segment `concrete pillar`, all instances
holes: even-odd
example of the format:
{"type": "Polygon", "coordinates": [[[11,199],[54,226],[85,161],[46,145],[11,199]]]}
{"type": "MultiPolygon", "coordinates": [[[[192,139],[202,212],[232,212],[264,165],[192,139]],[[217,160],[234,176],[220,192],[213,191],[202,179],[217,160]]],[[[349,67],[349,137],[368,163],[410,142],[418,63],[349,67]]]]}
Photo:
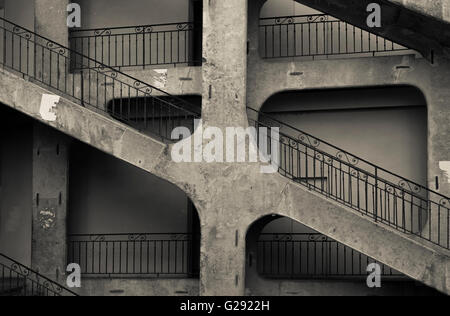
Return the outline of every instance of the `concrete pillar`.
{"type": "Polygon", "coordinates": [[[35,0],[35,32],[43,36],[64,46],[68,47],[68,38],[67,15],[67,6],[70,1],[68,0],[35,0]]]}
{"type": "Polygon", "coordinates": [[[70,83],[71,78],[66,78],[70,64],[69,60],[70,54],[66,49],[61,49],[59,46],[69,47],[69,37],[67,23],[67,6],[70,0],[35,0],[35,32],[41,36],[50,40],[58,44],[50,43],[45,39],[35,38],[36,44],[34,54],[34,76],[45,83],[51,85],[52,87],[64,90],[71,86],[70,83]]]}
{"type": "Polygon", "coordinates": [[[247,51],[247,0],[204,0],[203,5],[203,80],[203,111],[202,116],[205,124],[209,126],[221,127],[228,126],[244,126],[248,124],[245,111],[246,105],[247,51]]]}
{"type": "Polygon", "coordinates": [[[248,31],[249,49],[249,53],[248,60],[249,58],[249,63],[248,67],[256,66],[260,62],[259,47],[259,35],[260,13],[262,8],[267,0],[249,0],[248,17],[248,31]]]}
{"type": "Polygon", "coordinates": [[[202,226],[201,249],[200,296],[245,296],[245,229],[238,227],[227,225],[227,219],[218,216],[211,222],[202,226]]]}
{"type": "MultiPolygon", "coordinates": [[[[202,116],[204,127],[212,126],[220,128],[225,132],[225,127],[246,127],[248,123],[246,112],[247,74],[247,28],[248,24],[247,13],[248,5],[247,0],[203,0],[203,85],[202,116]]],[[[219,195],[213,205],[209,205],[202,213],[202,220],[200,288],[200,295],[209,296],[213,295],[242,296],[245,292],[245,228],[239,227],[238,215],[239,209],[228,200],[223,202],[219,195]]],[[[223,165],[211,166],[211,173],[220,175],[223,165]]],[[[220,182],[211,185],[221,186],[220,182]]]]}
{"type": "Polygon", "coordinates": [[[68,140],[66,136],[40,123],[35,123],[33,134],[33,178],[32,182],[33,200],[32,241],[32,267],[50,278],[61,281],[66,269],[67,235],[66,227],[67,215],[68,175],[68,140]]]}

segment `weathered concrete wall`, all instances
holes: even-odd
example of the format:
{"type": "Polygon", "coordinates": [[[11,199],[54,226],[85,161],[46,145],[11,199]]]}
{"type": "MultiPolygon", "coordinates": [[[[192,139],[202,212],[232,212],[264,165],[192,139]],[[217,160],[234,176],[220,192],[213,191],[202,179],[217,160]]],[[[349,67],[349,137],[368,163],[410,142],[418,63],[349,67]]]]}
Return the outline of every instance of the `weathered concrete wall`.
{"type": "Polygon", "coordinates": [[[40,35],[48,38],[66,47],[68,46],[68,38],[67,15],[67,6],[70,1],[68,0],[35,0],[35,32],[40,35]]]}
{"type": "MultiPolygon", "coordinates": [[[[57,120],[47,124],[63,132],[173,183],[185,191],[197,207],[200,216],[202,233],[201,285],[200,294],[244,295],[245,273],[245,238],[248,227],[256,220],[266,215],[276,213],[293,219],[329,237],[369,256],[411,277],[443,291],[450,292],[446,283],[450,257],[441,249],[436,249],[422,241],[416,241],[396,231],[391,230],[367,220],[353,212],[297,185],[277,174],[261,174],[259,164],[240,163],[213,163],[207,164],[183,163],[177,164],[170,160],[170,148],[123,125],[72,103],[62,98],[57,106],[57,120]]],[[[42,122],[39,112],[41,95],[46,91],[7,72],[0,72],[0,101],[42,122]]],[[[224,109],[215,115],[228,115],[228,110],[224,109]]]]}
{"type": "Polygon", "coordinates": [[[153,0],[129,0],[125,7],[122,0],[78,0],[82,10],[82,29],[125,26],[158,24],[165,23],[187,22],[189,19],[189,1],[185,0],[167,0],[163,1],[153,0]]]}
{"type": "Polygon", "coordinates": [[[125,69],[124,72],[132,77],[154,86],[172,95],[202,95],[202,67],[167,67],[169,68],[153,69],[125,69]]]}
{"type": "Polygon", "coordinates": [[[5,0],[4,3],[5,14],[4,18],[12,22],[25,27],[32,30],[34,29],[34,1],[24,0],[5,0]]]}
{"type": "Polygon", "coordinates": [[[317,61],[291,62],[271,62],[257,61],[254,54],[249,74],[248,106],[259,109],[269,97],[281,91],[295,90],[360,87],[395,85],[411,85],[420,89],[425,96],[428,108],[428,181],[430,188],[435,188],[435,176],[439,177],[439,192],[445,195],[450,195],[450,186],[447,178],[439,168],[439,162],[448,160],[450,156],[448,149],[450,144],[448,118],[446,109],[448,105],[448,89],[450,69],[450,63],[443,58],[433,66],[423,59],[416,59],[412,56],[396,56],[365,59],[352,59],[317,61]],[[272,84],[277,81],[277,85],[272,84]]]}
{"type": "Polygon", "coordinates": [[[82,287],[76,292],[82,296],[198,296],[199,292],[198,279],[122,279],[82,278],[82,287]]]}
{"type": "Polygon", "coordinates": [[[421,14],[432,16],[434,18],[441,19],[447,22],[450,22],[450,0],[430,0],[426,1],[420,0],[389,0],[393,3],[397,4],[402,5],[407,8],[415,11],[421,14]]]}
{"type": "Polygon", "coordinates": [[[188,233],[188,199],[184,192],[173,185],[142,170],[84,144],[76,142],[71,144],[70,165],[70,191],[68,233],[73,234],[102,234],[125,233],[188,233]]]}
{"type": "Polygon", "coordinates": [[[69,142],[66,136],[40,123],[35,121],[33,137],[33,175],[32,179],[33,187],[33,193],[32,254],[32,268],[47,276],[59,281],[61,276],[65,274],[66,266],[67,240],[67,226],[68,178],[68,156],[69,142]]]}

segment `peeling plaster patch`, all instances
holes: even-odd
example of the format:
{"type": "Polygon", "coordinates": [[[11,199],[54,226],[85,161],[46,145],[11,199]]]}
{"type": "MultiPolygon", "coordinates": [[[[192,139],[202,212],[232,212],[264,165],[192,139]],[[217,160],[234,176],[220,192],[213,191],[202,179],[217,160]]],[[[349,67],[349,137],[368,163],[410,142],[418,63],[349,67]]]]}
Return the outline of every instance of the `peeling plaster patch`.
{"type": "Polygon", "coordinates": [[[166,69],[155,69],[157,70],[153,70],[158,74],[158,77],[154,77],[155,81],[154,80],[154,85],[158,88],[162,89],[166,87],[168,80],[168,70],[166,69]]]}
{"type": "Polygon", "coordinates": [[[450,183],[450,161],[440,161],[439,164],[439,168],[444,172],[444,176],[447,178],[447,182],[450,183]]]}
{"type": "Polygon", "coordinates": [[[55,226],[56,214],[55,210],[52,208],[46,208],[40,211],[39,212],[39,216],[38,220],[41,227],[45,230],[47,230],[54,227],[55,226]]]}
{"type": "Polygon", "coordinates": [[[450,5],[448,1],[443,1],[442,5],[443,15],[443,19],[448,22],[450,22],[450,5]]]}
{"type": "Polygon", "coordinates": [[[57,104],[58,104],[60,100],[60,96],[47,94],[43,94],[42,96],[40,108],[39,114],[40,113],[42,119],[46,121],[52,122],[56,121],[57,115],[56,117],[56,112],[52,109],[55,108],[56,110],[57,104]]]}

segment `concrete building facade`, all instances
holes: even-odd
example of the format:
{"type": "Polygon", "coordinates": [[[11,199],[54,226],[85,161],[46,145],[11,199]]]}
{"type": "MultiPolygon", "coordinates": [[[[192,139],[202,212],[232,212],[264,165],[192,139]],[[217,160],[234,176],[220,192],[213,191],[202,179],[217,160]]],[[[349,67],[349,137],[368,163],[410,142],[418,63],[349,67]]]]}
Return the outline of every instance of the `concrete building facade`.
{"type": "MultiPolygon", "coordinates": [[[[81,266],[82,286],[74,291],[82,295],[415,295],[450,294],[450,254],[449,101],[450,64],[447,50],[450,46],[449,5],[380,0],[382,28],[367,27],[367,1],[355,8],[352,1],[304,0],[213,0],[127,1],[80,0],[82,28],[67,28],[68,0],[0,1],[0,118],[2,131],[0,149],[0,253],[61,284],[66,284],[68,263],[77,263],[81,266]],[[245,129],[252,127],[280,127],[279,172],[261,173],[264,162],[175,162],[171,153],[183,142],[195,153],[218,135],[205,135],[210,127],[225,133],[230,126],[245,129]],[[382,288],[367,288],[368,267],[372,262],[382,267],[382,288]],[[193,135],[181,141],[170,139],[174,128],[186,127],[193,135]]],[[[247,151],[261,145],[250,137],[242,141],[247,151]]],[[[214,147],[214,155],[228,148],[214,147]]]]}

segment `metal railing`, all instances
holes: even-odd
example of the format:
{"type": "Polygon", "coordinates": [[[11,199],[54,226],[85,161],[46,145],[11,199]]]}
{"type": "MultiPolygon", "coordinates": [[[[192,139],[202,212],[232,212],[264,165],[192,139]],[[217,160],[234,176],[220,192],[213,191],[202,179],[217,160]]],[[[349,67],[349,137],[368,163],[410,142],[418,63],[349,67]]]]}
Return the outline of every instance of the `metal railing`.
{"type": "Polygon", "coordinates": [[[141,275],[151,277],[198,277],[199,273],[200,240],[191,234],[179,233],[167,234],[132,233],[128,234],[105,234],[69,235],[68,262],[80,264],[82,275],[99,276],[137,276],[141,275]]]}
{"type": "Polygon", "coordinates": [[[181,23],[171,23],[148,25],[144,25],[121,27],[111,27],[81,30],[72,30],[70,33],[70,43],[72,49],[95,60],[113,67],[133,67],[138,66],[142,67],[158,65],[176,65],[181,64],[196,65],[201,64],[201,25],[191,22],[183,22],[181,23]]]}
{"type": "Polygon", "coordinates": [[[340,55],[366,55],[373,56],[379,54],[405,51],[409,49],[395,43],[379,36],[359,28],[326,14],[320,14],[316,15],[308,15],[286,16],[264,18],[260,19],[260,53],[263,58],[306,57],[340,55]]]}
{"type": "Polygon", "coordinates": [[[180,98],[171,95],[151,85],[145,83],[93,59],[63,46],[16,24],[0,18],[0,63],[4,68],[17,73],[29,80],[42,85],[57,93],[65,95],[71,100],[81,105],[108,115],[120,120],[141,131],[161,138],[170,141],[172,131],[174,127],[184,126],[193,131],[194,125],[194,119],[200,117],[200,112],[192,105],[180,98]],[[72,69],[81,67],[85,70],[73,74],[72,69]]]}
{"type": "MultiPolygon", "coordinates": [[[[284,176],[322,195],[356,211],[373,220],[390,226],[402,232],[419,237],[446,249],[450,249],[450,202],[449,198],[422,185],[409,180],[298,129],[248,107],[248,114],[250,125],[256,127],[280,127],[279,156],[279,173],[284,176]]],[[[269,132],[267,143],[271,144],[272,140],[269,132]]]]}
{"type": "Polygon", "coordinates": [[[381,272],[382,276],[386,276],[405,277],[401,273],[385,265],[379,263],[373,259],[325,236],[317,233],[272,233],[270,234],[261,234],[258,241],[257,258],[257,265],[258,273],[263,276],[273,278],[316,278],[339,277],[366,277],[373,271],[367,272],[368,268],[371,263],[378,263],[381,268],[381,272]]]}
{"type": "Polygon", "coordinates": [[[0,296],[77,296],[77,294],[55,282],[47,278],[7,256],[0,254],[0,296]]]}

